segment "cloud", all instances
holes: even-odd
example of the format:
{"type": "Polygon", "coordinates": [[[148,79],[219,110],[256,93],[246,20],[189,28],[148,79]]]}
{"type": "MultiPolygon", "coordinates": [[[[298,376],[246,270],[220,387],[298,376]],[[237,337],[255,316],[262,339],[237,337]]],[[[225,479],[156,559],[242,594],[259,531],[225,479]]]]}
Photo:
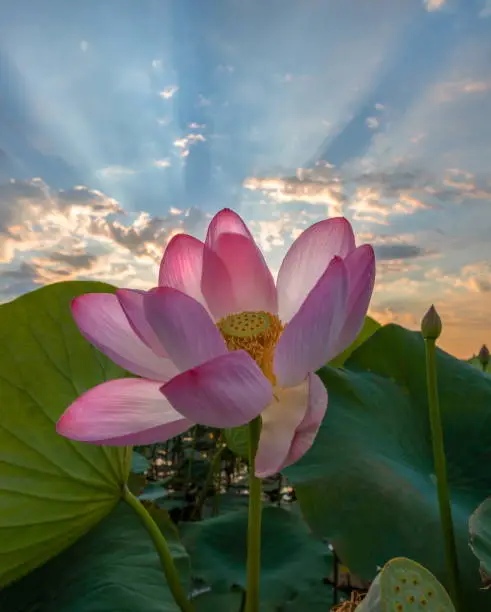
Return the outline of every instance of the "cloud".
{"type": "Polygon", "coordinates": [[[160,97],[164,99],[170,99],[178,92],[179,88],[175,85],[170,85],[160,92],[160,97]]]}
{"type": "Polygon", "coordinates": [[[183,210],[172,208],[167,216],[151,216],[146,212],[125,213],[116,201],[99,191],[80,186],[67,190],[51,190],[40,178],[29,181],[14,181],[0,186],[0,299],[5,300],[19,293],[23,293],[40,284],[78,278],[93,278],[121,285],[148,287],[155,282],[157,265],[168,242],[175,233],[185,232],[199,234],[206,225],[205,215],[196,209],[183,210]]]}
{"type": "MultiPolygon", "coordinates": [[[[491,179],[462,169],[450,167],[439,173],[429,172],[402,160],[392,168],[368,172],[354,166],[343,169],[337,169],[330,166],[319,166],[312,169],[297,169],[295,176],[248,177],[242,184],[247,190],[258,193],[268,202],[275,205],[283,203],[302,203],[327,206],[327,216],[351,216],[352,221],[361,226],[362,231],[371,226],[389,227],[406,217],[429,213],[443,213],[438,224],[432,218],[432,226],[436,234],[440,226],[445,227],[452,240],[457,239],[470,229],[469,220],[471,216],[467,214],[467,219],[460,219],[458,214],[448,214],[447,205],[466,205],[466,211],[471,212],[470,201],[481,201],[484,207],[491,198],[491,179]],[[462,224],[461,227],[448,227],[452,224],[462,224]]],[[[427,220],[421,220],[423,227],[427,225],[427,220]]],[[[486,220],[490,216],[483,210],[486,220]]]]}
{"type": "Polygon", "coordinates": [[[136,170],[123,166],[115,165],[113,166],[109,166],[101,169],[96,172],[96,175],[100,177],[119,178],[136,174],[136,170]]]}
{"type": "Polygon", "coordinates": [[[425,277],[441,285],[446,285],[451,288],[448,292],[452,292],[453,289],[460,289],[472,293],[487,293],[491,292],[491,262],[484,260],[474,262],[470,264],[463,265],[457,273],[449,273],[439,267],[432,268],[426,271],[425,277]]]}
{"type": "MultiPolygon", "coordinates": [[[[28,181],[12,181],[0,186],[0,301],[8,300],[44,284],[73,279],[95,279],[121,286],[145,289],[153,286],[157,277],[158,265],[168,242],[175,234],[185,232],[202,239],[210,216],[196,209],[170,207],[163,216],[153,216],[146,211],[125,212],[116,200],[99,191],[80,186],[65,190],[54,190],[39,178],[28,181]]],[[[469,249],[469,237],[460,236],[466,256],[465,264],[452,256],[458,242],[452,242],[439,227],[422,230],[415,226],[408,232],[405,219],[399,226],[354,221],[357,244],[368,242],[375,246],[378,276],[371,310],[379,320],[394,320],[416,329],[421,316],[432,302],[444,302],[448,319],[453,321],[459,318],[458,306],[464,298],[482,305],[469,310],[473,322],[482,320],[479,309],[485,310],[482,297],[491,290],[491,268],[486,262],[486,242],[483,242],[483,256],[477,258],[469,249]]],[[[316,204],[307,207],[304,202],[287,201],[270,203],[254,198],[244,202],[239,212],[245,218],[275,277],[286,251],[303,230],[326,217],[326,209],[316,204]]],[[[372,214],[395,220],[402,214],[391,213],[409,196],[411,183],[425,187],[428,179],[421,174],[400,171],[392,174],[378,173],[357,178],[362,190],[373,184],[372,214]],[[390,200],[386,194],[398,196],[390,200]]],[[[328,189],[338,189],[340,210],[350,211],[347,189],[330,168],[330,178],[316,181],[305,180],[304,173],[284,187],[285,193],[294,185],[311,182],[328,189]]],[[[475,193],[477,177],[454,168],[445,175],[445,179],[456,185],[441,185],[441,189],[458,193],[475,193]]],[[[459,334],[448,322],[449,329],[442,341],[448,349],[462,356],[475,349],[465,334],[459,334]]],[[[469,231],[476,225],[467,206],[462,212],[468,224],[457,229],[469,231]]],[[[475,236],[472,246],[490,238],[484,223],[478,223],[483,237],[475,236]]],[[[474,329],[468,338],[490,343],[490,339],[479,337],[479,330],[474,329]]],[[[274,178],[272,185],[276,189],[278,179],[274,178]]],[[[351,196],[354,200],[356,189],[351,189],[351,196]]]]}
{"type": "Polygon", "coordinates": [[[463,95],[474,94],[481,94],[487,92],[491,89],[491,81],[482,79],[459,79],[461,80],[446,81],[436,84],[432,90],[432,101],[437,104],[453,102],[463,95]]]}
{"type": "Polygon", "coordinates": [[[244,188],[253,191],[260,191],[270,199],[279,202],[304,202],[312,204],[326,205],[328,209],[328,216],[342,216],[344,206],[347,201],[343,186],[338,177],[334,175],[325,175],[321,178],[312,178],[314,172],[298,168],[297,176],[293,176],[281,178],[277,177],[250,177],[245,179],[243,183],[244,188]]]}
{"type": "Polygon", "coordinates": [[[383,245],[375,246],[376,259],[381,261],[388,260],[398,260],[415,258],[420,257],[425,254],[425,250],[416,245],[410,245],[396,244],[394,245],[383,245]]]}
{"type": "Polygon", "coordinates": [[[380,120],[376,117],[367,117],[366,121],[365,122],[368,128],[371,129],[376,129],[378,128],[380,124],[380,120]]]}
{"type": "Polygon", "coordinates": [[[446,0],[424,0],[425,7],[428,12],[432,12],[440,10],[445,6],[446,0]]]}

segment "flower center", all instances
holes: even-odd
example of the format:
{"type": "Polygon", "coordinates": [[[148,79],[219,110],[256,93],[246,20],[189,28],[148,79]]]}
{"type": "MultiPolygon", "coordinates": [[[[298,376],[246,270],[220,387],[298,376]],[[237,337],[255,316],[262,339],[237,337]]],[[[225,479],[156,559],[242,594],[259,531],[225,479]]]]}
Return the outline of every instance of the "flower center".
{"type": "Polygon", "coordinates": [[[254,359],[268,379],[275,385],[276,381],[273,371],[273,360],[275,347],[284,328],[278,316],[262,311],[257,312],[245,312],[229,315],[218,321],[217,325],[223,336],[229,350],[244,350],[254,359]]]}

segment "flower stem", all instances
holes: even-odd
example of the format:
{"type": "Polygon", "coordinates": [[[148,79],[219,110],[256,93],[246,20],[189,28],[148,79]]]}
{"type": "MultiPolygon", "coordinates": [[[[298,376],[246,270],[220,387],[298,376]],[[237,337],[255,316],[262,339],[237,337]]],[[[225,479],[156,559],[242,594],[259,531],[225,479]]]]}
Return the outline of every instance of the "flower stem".
{"type": "Polygon", "coordinates": [[[431,429],[435,472],[437,480],[437,488],[441,523],[443,532],[446,561],[449,583],[449,590],[457,612],[460,607],[460,597],[459,574],[449,490],[447,476],[446,458],[444,448],[443,431],[439,405],[436,368],[436,340],[432,338],[425,338],[426,358],[427,387],[429,407],[429,416],[431,429]]]}
{"type": "Polygon", "coordinates": [[[159,528],[147,510],[125,485],[123,492],[123,499],[136,513],[150,536],[154,544],[160,559],[169,588],[177,604],[182,612],[194,612],[194,606],[188,599],[184,590],[181,584],[179,574],[176,568],[167,542],[159,528]]]}
{"type": "Polygon", "coordinates": [[[261,493],[261,480],[255,476],[255,458],[258,446],[261,429],[261,418],[258,417],[249,423],[249,502],[248,525],[247,558],[247,578],[246,601],[245,612],[259,612],[260,602],[260,578],[261,556],[261,514],[262,510],[261,493]]]}

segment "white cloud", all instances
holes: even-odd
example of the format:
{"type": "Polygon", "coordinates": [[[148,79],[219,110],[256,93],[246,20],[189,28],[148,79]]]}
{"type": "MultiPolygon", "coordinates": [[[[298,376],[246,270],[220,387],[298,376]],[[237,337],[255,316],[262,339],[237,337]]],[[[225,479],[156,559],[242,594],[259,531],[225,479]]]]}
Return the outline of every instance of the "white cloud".
{"type": "Polygon", "coordinates": [[[425,7],[427,11],[432,12],[442,9],[446,2],[446,0],[424,0],[425,7]]]}
{"type": "Polygon", "coordinates": [[[260,191],[270,199],[280,203],[285,202],[301,201],[312,204],[327,205],[328,217],[342,216],[346,198],[342,184],[336,176],[321,179],[311,178],[311,171],[299,170],[296,177],[279,178],[275,177],[250,177],[244,180],[243,186],[247,189],[253,191],[260,191]]]}
{"type": "Polygon", "coordinates": [[[374,130],[378,128],[380,124],[380,122],[378,118],[374,117],[367,117],[366,121],[365,122],[368,128],[374,130]]]}
{"type": "Polygon", "coordinates": [[[123,166],[117,165],[112,166],[108,166],[97,171],[96,175],[100,177],[119,178],[136,174],[136,170],[123,166]]]}
{"type": "Polygon", "coordinates": [[[176,85],[172,85],[167,87],[162,91],[160,93],[160,97],[164,99],[169,99],[173,97],[177,92],[179,89],[176,85]]]}
{"type": "Polygon", "coordinates": [[[171,163],[169,159],[168,158],[164,158],[164,159],[155,160],[153,163],[155,167],[162,168],[166,168],[171,166],[171,163]]]}

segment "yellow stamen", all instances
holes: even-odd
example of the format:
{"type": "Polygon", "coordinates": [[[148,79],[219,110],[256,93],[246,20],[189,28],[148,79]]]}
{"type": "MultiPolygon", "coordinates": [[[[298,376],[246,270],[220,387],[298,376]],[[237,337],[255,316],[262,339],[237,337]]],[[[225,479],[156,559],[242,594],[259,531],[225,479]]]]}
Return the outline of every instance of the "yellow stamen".
{"type": "Polygon", "coordinates": [[[229,350],[245,350],[256,361],[267,378],[275,385],[276,381],[273,371],[273,364],[274,350],[284,328],[278,316],[262,311],[257,312],[245,312],[229,315],[218,321],[217,325],[225,340],[229,350]]]}

